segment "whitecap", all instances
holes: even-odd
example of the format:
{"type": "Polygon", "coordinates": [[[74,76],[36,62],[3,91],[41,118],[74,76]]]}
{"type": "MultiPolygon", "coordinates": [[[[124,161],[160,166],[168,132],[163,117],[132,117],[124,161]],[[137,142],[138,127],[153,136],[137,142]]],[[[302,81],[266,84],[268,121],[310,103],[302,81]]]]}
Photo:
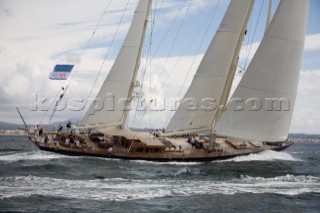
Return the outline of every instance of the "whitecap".
{"type": "Polygon", "coordinates": [[[66,158],[70,158],[70,156],[63,155],[59,154],[53,153],[37,150],[38,151],[33,151],[17,153],[13,154],[3,155],[0,156],[0,161],[6,161],[13,162],[23,160],[46,160],[57,159],[66,158]]]}
{"type": "Polygon", "coordinates": [[[302,160],[292,156],[292,155],[286,152],[279,152],[271,150],[267,150],[262,152],[257,153],[253,153],[248,155],[242,156],[238,156],[230,159],[219,161],[220,162],[234,162],[253,161],[273,161],[277,160],[286,161],[302,161],[302,160]]]}
{"type": "Polygon", "coordinates": [[[174,172],[174,176],[178,176],[186,174],[190,174],[197,175],[201,174],[201,170],[200,170],[196,168],[191,168],[193,169],[186,167],[185,168],[178,170],[175,174],[174,172]]]}
{"type": "Polygon", "coordinates": [[[120,201],[142,199],[150,199],[171,196],[189,196],[205,194],[224,194],[229,195],[233,194],[250,193],[256,194],[267,193],[291,195],[297,195],[307,193],[320,193],[320,177],[306,176],[302,175],[298,176],[287,174],[289,175],[266,178],[262,177],[243,176],[238,179],[220,181],[202,180],[187,180],[165,179],[158,180],[154,179],[133,179],[113,178],[86,180],[58,179],[48,177],[26,176],[0,178],[1,184],[0,189],[3,193],[0,195],[0,199],[14,197],[28,197],[33,195],[37,195],[59,197],[74,199],[107,200],[120,201]]]}

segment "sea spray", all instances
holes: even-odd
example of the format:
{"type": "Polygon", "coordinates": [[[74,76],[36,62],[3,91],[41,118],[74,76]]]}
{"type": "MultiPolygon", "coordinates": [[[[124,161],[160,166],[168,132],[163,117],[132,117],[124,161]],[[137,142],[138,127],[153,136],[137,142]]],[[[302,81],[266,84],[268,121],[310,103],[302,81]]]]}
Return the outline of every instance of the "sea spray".
{"type": "Polygon", "coordinates": [[[219,161],[220,162],[234,162],[253,161],[273,161],[277,160],[288,161],[301,161],[301,159],[296,158],[291,155],[291,154],[284,152],[280,152],[269,150],[258,153],[255,153],[244,156],[241,156],[235,157],[231,159],[219,161]]]}

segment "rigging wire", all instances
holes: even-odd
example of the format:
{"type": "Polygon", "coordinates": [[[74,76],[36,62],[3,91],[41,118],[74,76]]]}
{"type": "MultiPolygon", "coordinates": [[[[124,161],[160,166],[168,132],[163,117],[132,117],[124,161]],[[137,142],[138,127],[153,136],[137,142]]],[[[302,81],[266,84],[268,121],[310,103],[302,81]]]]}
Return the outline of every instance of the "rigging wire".
{"type": "MultiPolygon", "coordinates": [[[[54,102],[50,103],[49,109],[45,112],[44,116],[42,116],[41,121],[40,119],[39,125],[41,125],[44,119],[47,117],[48,113],[55,102],[53,101],[54,102]]],[[[61,87],[56,94],[54,100],[57,100],[57,98],[62,90],[62,87],[61,87]]]]}
{"type": "MultiPolygon", "coordinates": [[[[114,42],[116,36],[119,30],[121,24],[124,17],[125,13],[127,10],[129,3],[130,0],[127,1],[127,2],[124,10],[121,17],[116,30],[114,34],[110,44],[107,52],[101,65],[97,76],[91,89],[87,99],[84,105],[85,106],[87,105],[88,101],[92,95],[93,89],[95,86],[97,82],[102,70],[109,55],[110,51],[111,48],[114,42]]],[[[82,110],[79,117],[78,118],[78,123],[79,123],[81,118],[84,111],[85,110],[82,110]]]]}
{"type": "Polygon", "coordinates": [[[249,59],[251,51],[253,45],[253,41],[255,37],[259,22],[260,22],[260,18],[262,13],[262,11],[264,4],[265,1],[262,1],[262,2],[259,13],[256,25],[254,31],[253,36],[251,42],[251,43],[248,54],[246,57],[244,66],[244,70],[246,70],[246,66],[248,65],[249,61],[249,59]]]}
{"type": "MultiPolygon", "coordinates": [[[[151,49],[152,42],[151,40],[153,33],[156,19],[158,18],[159,12],[162,8],[162,7],[164,0],[162,0],[162,2],[159,9],[158,8],[158,12],[155,16],[154,14],[154,17],[151,23],[152,23],[151,26],[151,32],[147,43],[149,44],[147,52],[149,52],[150,50],[150,56],[149,55],[148,53],[147,56],[144,69],[143,71],[141,85],[140,84],[140,89],[142,90],[144,82],[144,79],[146,72],[148,64],[148,62],[149,56],[150,58],[151,56],[150,60],[150,64],[152,60],[151,54],[150,47],[151,49]]],[[[147,49],[143,50],[146,51],[146,50],[147,49]]],[[[145,54],[145,53],[146,52],[142,53],[145,54]]],[[[156,5],[157,7],[157,4],[156,5]]],[[[152,11],[151,12],[152,14],[152,11]]],[[[159,46],[158,47],[159,49],[159,46]]]]}
{"type": "MultiPolygon", "coordinates": [[[[160,0],[156,2],[155,5],[154,9],[155,11],[159,10],[158,11],[157,13],[156,11],[153,19],[153,23],[155,23],[155,20],[157,20],[159,16],[159,14],[163,6],[163,4],[164,0],[162,0],[161,4],[157,10],[157,7],[158,3],[160,0]]],[[[150,43],[150,37],[149,35],[147,42],[144,43],[148,44],[150,43]]],[[[143,50],[143,55],[145,55],[145,53],[147,50],[145,47],[143,50]]],[[[152,14],[152,9],[150,13],[152,14]]],[[[159,49],[159,46],[158,47],[159,49]]]]}
{"type": "MultiPolygon", "coordinates": [[[[150,80],[150,86],[149,84],[150,90],[150,94],[151,92],[151,85],[152,81],[152,77],[151,73],[152,75],[152,70],[150,69],[150,76],[149,74],[150,80]]],[[[149,123],[149,127],[151,128],[151,111],[150,109],[149,123]]],[[[150,40],[149,52],[148,56],[151,52],[151,46],[152,42],[151,44],[151,38],[150,40]]],[[[151,68],[151,62],[150,64],[150,68],[151,68]]],[[[152,22],[151,25],[153,25],[152,22]]]]}
{"type": "MultiPolygon", "coordinates": [[[[144,56],[146,51],[147,52],[146,56],[145,65],[142,78],[143,80],[140,86],[140,91],[141,93],[144,83],[145,74],[148,66],[150,65],[150,73],[151,71],[152,59],[151,55],[152,51],[151,52],[153,34],[155,25],[155,22],[158,17],[163,5],[164,1],[165,0],[162,0],[160,5],[158,9],[157,10],[157,6],[160,0],[159,0],[155,3],[154,12],[155,10],[154,14],[152,9],[150,12],[150,17],[151,21],[150,34],[148,40],[148,46],[147,51],[145,48],[143,54],[144,56]],[[149,63],[147,62],[150,61],[149,63]]],[[[138,98],[136,108],[133,120],[132,127],[134,127],[134,125],[136,118],[137,113],[139,105],[142,95],[139,95],[139,100],[138,98]]],[[[151,72],[150,74],[150,90],[151,88],[151,72]]],[[[150,115],[150,128],[151,126],[151,113],[150,115]]],[[[134,138],[136,138],[137,134],[136,135],[135,133],[134,138]]],[[[129,129],[128,127],[128,123],[127,126],[128,130],[129,129]]]]}
{"type": "MultiPolygon", "coordinates": [[[[84,50],[80,57],[82,57],[84,56],[95,34],[102,21],[110,6],[113,0],[110,0],[107,5],[103,13],[95,27],[94,26],[93,32],[87,42],[84,48],[84,50]]],[[[68,88],[70,85],[72,81],[72,77],[74,76],[75,71],[73,71],[69,76],[67,81],[63,84],[65,85],[61,87],[55,96],[55,100],[57,100],[58,95],[59,97],[60,92],[64,90],[63,88],[68,88]]],[[[49,111],[54,104],[58,102],[52,102],[49,107],[45,114],[41,119],[39,124],[41,125],[45,117],[47,117],[47,115],[49,111]]],[[[76,68],[78,65],[79,64],[75,64],[75,66],[74,70],[76,70],[76,68]]],[[[64,94],[65,96],[65,94],[67,90],[65,90],[64,94]]],[[[51,119],[50,118],[49,125],[51,121],[51,119]]]]}
{"type": "MultiPolygon", "coordinates": [[[[213,20],[213,16],[214,17],[217,10],[218,4],[221,1],[219,0],[219,1],[216,5],[215,9],[213,11],[212,18],[209,19],[209,18],[211,15],[211,13],[209,13],[202,25],[196,31],[196,33],[188,44],[184,50],[182,54],[183,55],[187,52],[197,37],[198,35],[202,30],[201,30],[206,24],[207,20],[210,20],[209,26],[210,26],[213,20]]],[[[165,81],[169,78],[181,60],[182,59],[182,55],[177,61],[165,79],[165,81]]],[[[143,119],[146,113],[146,110],[144,110],[144,112],[137,127],[139,128],[141,126],[142,122],[143,119]]],[[[160,88],[155,92],[154,90],[154,95],[152,98],[153,100],[158,93],[159,93],[160,89],[160,88]]],[[[148,105],[147,108],[151,106],[149,105],[148,105]]],[[[156,87],[155,89],[157,89],[156,87]]]]}
{"type": "MultiPolygon", "coordinates": [[[[253,19],[251,15],[249,23],[249,28],[248,26],[247,32],[246,45],[245,56],[242,61],[243,65],[246,63],[246,58],[248,54],[250,43],[250,38],[253,19]]],[[[246,67],[242,66],[243,72],[241,73],[245,72],[246,67]]],[[[254,1],[254,5],[256,2],[257,1],[254,1]]],[[[253,10],[254,6],[253,8],[252,6],[252,12],[253,10]]]]}
{"type": "MultiPolygon", "coordinates": [[[[184,1],[180,7],[180,8],[177,14],[174,19],[171,23],[169,27],[166,31],[164,36],[162,37],[161,41],[156,50],[154,54],[151,57],[151,46],[152,42],[150,38],[149,41],[149,45],[147,58],[145,66],[143,72],[141,84],[140,88],[142,91],[143,85],[144,87],[144,82],[146,71],[148,66],[150,66],[150,73],[151,71],[151,62],[155,55],[158,51],[162,45],[163,42],[171,29],[176,21],[184,6],[187,0],[184,0],[184,1]],[[149,55],[150,53],[150,59],[148,64],[149,55]]],[[[152,31],[151,32],[151,36],[152,36],[154,28],[154,24],[159,17],[160,11],[162,8],[164,0],[162,0],[160,7],[157,14],[155,11],[155,15],[154,15],[151,27],[152,31]]],[[[139,101],[138,101],[135,113],[133,123],[133,127],[135,123],[137,109],[139,105],[139,101]]],[[[150,101],[152,92],[151,89],[151,84],[150,86],[150,101]]],[[[179,30],[177,33],[178,35],[181,28],[182,23],[180,26],[179,30]]],[[[171,49],[172,49],[175,42],[173,42],[171,49]]],[[[190,2],[189,6],[187,10],[189,10],[189,9],[191,2],[190,2]]],[[[151,72],[150,74],[150,79],[151,77],[151,72]]],[[[150,82],[151,83],[151,79],[150,82]]]]}
{"type": "MultiPolygon", "coordinates": [[[[164,0],[162,0],[162,1],[159,7],[158,12],[155,12],[155,16],[154,19],[156,20],[159,16],[161,10],[163,6],[164,0]]],[[[159,0],[156,5],[157,5],[160,0],[159,0]]]]}
{"type": "Polygon", "coordinates": [[[179,97],[183,88],[190,73],[195,62],[196,58],[197,57],[204,42],[205,38],[207,35],[208,31],[210,27],[211,22],[212,23],[216,12],[219,4],[220,2],[220,0],[219,0],[216,7],[215,8],[213,15],[211,18],[210,23],[207,27],[207,28],[204,34],[200,44],[198,48],[197,52],[194,57],[191,65],[188,71],[187,75],[184,80],[182,86],[180,88],[180,92],[179,90],[178,97],[179,97]]]}
{"type": "MultiPolygon", "coordinates": [[[[177,14],[174,19],[171,23],[169,27],[166,31],[159,44],[156,50],[152,56],[153,59],[157,53],[162,46],[162,44],[170,31],[177,19],[182,10],[183,9],[186,2],[186,0],[184,0],[184,1],[180,7],[180,8],[177,14]]],[[[171,52],[174,45],[175,41],[174,41],[171,47],[171,52]]],[[[144,75],[146,70],[146,69],[149,65],[149,64],[145,66],[144,75]]],[[[142,81],[143,83],[144,79],[144,77],[142,81]]],[[[179,34],[179,31],[176,33],[179,34]]],[[[181,24],[180,27],[178,28],[181,28],[181,24]]],[[[190,4],[189,5],[190,7],[190,4]]]]}
{"type": "MultiPolygon", "coordinates": [[[[204,42],[206,36],[210,27],[211,23],[212,23],[218,7],[220,3],[220,0],[219,0],[214,10],[214,12],[211,18],[209,25],[208,25],[206,30],[204,34],[201,42],[198,48],[197,52],[194,57],[192,63],[184,80],[183,83],[180,88],[178,95],[178,97],[180,97],[183,87],[184,87],[187,80],[194,65],[196,58],[197,57],[204,42]]],[[[171,111],[166,121],[165,126],[167,126],[171,116],[172,115],[172,111],[171,111]]]]}
{"type": "MultiPolygon", "coordinates": [[[[189,12],[192,1],[191,0],[187,8],[182,20],[180,24],[177,32],[175,36],[169,51],[169,53],[165,60],[165,62],[162,67],[163,67],[161,71],[157,82],[155,87],[153,91],[152,92],[151,81],[151,62],[150,65],[150,98],[149,102],[150,104],[154,101],[155,95],[154,98],[151,98],[157,87],[160,79],[164,71],[168,61],[171,55],[176,42],[178,38],[185,20],[188,13],[189,12]]],[[[150,112],[149,114],[150,118],[150,124],[151,122],[151,107],[149,108],[150,112]]],[[[186,2],[186,0],[185,1],[184,3],[186,2]]],[[[183,3],[183,7],[184,5],[183,3]]]]}
{"type": "MultiPolygon", "coordinates": [[[[148,48],[146,48],[144,50],[143,55],[145,55],[146,49],[147,49],[147,55],[145,60],[147,61],[145,63],[146,65],[149,59],[149,54],[151,51],[152,39],[154,27],[154,20],[153,12],[152,10],[150,11],[151,27],[150,34],[148,40],[148,48]]],[[[141,94],[143,83],[143,81],[139,87],[140,91],[139,90],[140,94],[138,100],[137,99],[136,109],[134,113],[133,121],[132,126],[134,126],[135,118],[136,120],[137,110],[139,106],[139,103],[141,99],[142,94],[141,94]]],[[[146,68],[145,67],[143,74],[143,79],[146,71],[146,68]]],[[[158,1],[157,3],[156,1],[155,10],[156,10],[158,1]]]]}
{"type": "MultiPolygon", "coordinates": [[[[190,1],[179,27],[176,34],[173,42],[170,48],[169,55],[171,55],[176,41],[179,35],[183,25],[186,17],[188,13],[192,2],[190,1]]],[[[150,101],[148,102],[148,106],[144,111],[141,119],[139,123],[138,127],[140,127],[142,121],[146,113],[148,108],[150,109],[150,121],[151,119],[151,109],[150,105],[152,104],[154,97],[152,97],[152,93],[154,93],[155,89],[153,90],[152,92],[151,82],[151,59],[150,62],[146,67],[150,65],[150,101]]],[[[188,0],[185,0],[179,10],[173,22],[171,22],[171,23],[168,30],[166,31],[165,35],[162,39],[156,51],[156,53],[159,49],[161,45],[161,44],[176,20],[180,13],[184,7],[184,6],[187,1],[188,0]]],[[[167,63],[169,56],[166,59],[165,64],[167,63]]],[[[157,87],[158,83],[157,81],[155,88],[157,87]]],[[[164,69],[164,68],[163,68],[161,72],[162,73],[164,69]]],[[[153,58],[155,54],[151,57],[153,58]]],[[[161,74],[160,75],[161,77],[161,74]]]]}
{"type": "MultiPolygon", "coordinates": [[[[162,8],[164,0],[162,0],[162,2],[158,9],[157,8],[158,2],[160,1],[156,1],[154,9],[155,11],[153,14],[153,10],[151,10],[150,15],[151,22],[150,33],[148,40],[148,47],[149,48],[145,48],[145,52],[146,50],[147,49],[147,54],[145,61],[145,65],[143,71],[141,84],[139,90],[140,88],[140,93],[139,97],[137,101],[136,109],[134,113],[133,121],[132,125],[133,127],[136,119],[137,113],[137,112],[142,95],[142,89],[144,84],[144,80],[148,64],[148,61],[150,61],[149,65],[151,66],[151,61],[152,60],[151,55],[152,50],[151,52],[153,34],[155,25],[155,21],[157,17],[159,14],[159,12],[162,8]],[[157,11],[157,9],[158,10],[158,14],[157,11]]],[[[150,71],[151,69],[151,67],[150,66],[150,71]]],[[[145,53],[146,52],[142,53],[145,54],[145,53]]],[[[150,81],[151,83],[151,80],[150,81]]]]}
{"type": "MultiPolygon", "coordinates": [[[[182,55],[185,55],[187,51],[188,51],[191,46],[202,30],[202,29],[206,24],[207,19],[211,21],[208,23],[208,27],[209,27],[213,20],[213,18],[215,15],[215,13],[216,9],[214,9],[212,14],[211,16],[211,12],[205,19],[206,21],[204,22],[203,23],[196,32],[196,33],[186,47],[182,53],[182,55]],[[212,16],[211,18],[209,17],[212,16]]],[[[163,82],[166,82],[169,78],[174,72],[174,71],[182,59],[183,57],[181,56],[176,62],[171,70],[163,82]]],[[[158,89],[155,93],[156,96],[159,93],[160,89],[159,87],[158,89]]],[[[216,7],[217,8],[218,4],[216,7]]]]}
{"type": "MultiPolygon", "coordinates": [[[[160,79],[164,71],[168,61],[171,55],[175,44],[179,35],[185,20],[190,8],[192,1],[190,1],[190,2],[187,9],[185,13],[182,21],[179,27],[176,35],[174,39],[171,47],[169,51],[169,55],[166,57],[164,65],[161,67],[163,67],[160,73],[160,75],[157,82],[154,90],[152,91],[154,92],[158,85],[160,79]]],[[[152,95],[151,93],[150,96],[152,95]]]]}
{"type": "MultiPolygon", "coordinates": [[[[150,40],[148,51],[147,56],[146,65],[147,63],[147,61],[149,57],[151,54],[152,42],[153,30],[154,26],[154,22],[152,21],[151,24],[150,40]]],[[[151,84],[152,80],[151,69],[150,70],[150,92],[151,90],[151,84]]],[[[151,115],[150,113],[149,125],[151,128],[151,115]]],[[[151,20],[154,20],[153,19],[153,14],[151,11],[151,20]]],[[[151,65],[151,60],[150,62],[150,67],[151,65]]]]}

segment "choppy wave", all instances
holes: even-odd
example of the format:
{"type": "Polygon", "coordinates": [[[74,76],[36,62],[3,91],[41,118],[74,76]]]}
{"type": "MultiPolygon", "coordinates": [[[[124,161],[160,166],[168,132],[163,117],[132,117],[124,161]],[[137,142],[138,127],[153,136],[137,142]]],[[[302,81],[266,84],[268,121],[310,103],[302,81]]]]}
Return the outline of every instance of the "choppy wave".
{"type": "Polygon", "coordinates": [[[240,179],[236,179],[232,180],[235,182],[244,183],[250,183],[248,184],[257,183],[274,183],[278,182],[297,183],[320,183],[320,177],[308,176],[301,175],[297,176],[291,175],[284,175],[286,176],[281,176],[270,178],[257,177],[245,176],[241,176],[241,178],[240,179]]]}
{"type": "Polygon", "coordinates": [[[118,201],[142,199],[149,199],[172,196],[189,196],[205,194],[223,194],[230,195],[240,193],[252,193],[256,194],[265,193],[283,194],[290,195],[297,195],[305,193],[320,193],[320,178],[312,176],[302,176],[287,175],[270,178],[243,176],[241,178],[223,181],[210,181],[182,180],[164,179],[160,180],[146,179],[137,180],[131,179],[113,178],[86,180],[59,179],[47,177],[28,176],[6,177],[0,178],[1,185],[0,189],[3,193],[0,196],[1,199],[13,197],[28,197],[34,195],[50,196],[68,198],[98,200],[111,200],[118,201]]]}
{"type": "Polygon", "coordinates": [[[61,154],[50,153],[43,151],[37,150],[39,151],[33,151],[23,152],[12,154],[4,155],[0,156],[0,161],[7,161],[11,162],[23,160],[47,160],[65,158],[70,158],[70,156],[60,155],[61,154]]]}
{"type": "MultiPolygon", "coordinates": [[[[69,156],[55,153],[38,150],[36,151],[32,151],[22,152],[16,153],[8,152],[3,155],[0,155],[0,161],[5,161],[12,162],[24,160],[49,160],[53,159],[74,158],[88,158],[85,156],[81,157],[81,156],[76,157],[74,156],[69,156]]],[[[200,162],[159,162],[140,160],[129,160],[129,162],[140,164],[144,164],[163,165],[197,165],[202,163],[200,162]]],[[[112,161],[122,161],[121,159],[105,158],[94,158],[95,160],[112,161]]]]}
{"type": "Polygon", "coordinates": [[[21,149],[15,148],[2,148],[1,150],[0,148],[0,153],[7,153],[10,152],[8,153],[13,152],[21,151],[21,149]]]}
{"type": "Polygon", "coordinates": [[[235,157],[231,159],[220,161],[221,162],[228,162],[233,161],[233,162],[252,161],[273,161],[277,160],[288,161],[301,161],[303,160],[294,157],[290,154],[285,152],[280,152],[269,150],[265,151],[262,151],[264,152],[249,154],[251,155],[241,156],[235,157]]]}
{"type": "Polygon", "coordinates": [[[320,154],[320,152],[318,151],[297,151],[293,152],[288,152],[291,154],[292,154],[306,155],[307,154],[308,155],[313,154],[317,154],[315,155],[320,154]]]}
{"type": "Polygon", "coordinates": [[[196,168],[190,168],[186,167],[180,170],[175,173],[174,172],[174,176],[178,176],[186,174],[192,174],[197,175],[201,174],[201,170],[196,168]]]}

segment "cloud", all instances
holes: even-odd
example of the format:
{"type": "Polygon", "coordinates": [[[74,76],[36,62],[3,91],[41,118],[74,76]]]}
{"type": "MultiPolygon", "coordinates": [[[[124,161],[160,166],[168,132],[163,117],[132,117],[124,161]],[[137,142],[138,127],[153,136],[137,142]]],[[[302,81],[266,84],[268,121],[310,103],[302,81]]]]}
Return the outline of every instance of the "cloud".
{"type": "Polygon", "coordinates": [[[320,104],[319,106],[320,100],[319,86],[320,78],[320,70],[308,70],[300,72],[300,79],[297,97],[290,131],[294,133],[318,133],[320,124],[320,104]]]}
{"type": "Polygon", "coordinates": [[[320,34],[311,34],[313,35],[308,35],[306,36],[305,47],[305,51],[316,51],[320,50],[320,34]]]}
{"type": "MultiPolygon", "coordinates": [[[[207,7],[209,7],[218,3],[218,0],[191,0],[187,1],[175,0],[176,1],[166,2],[163,6],[162,4],[162,9],[167,11],[164,15],[165,18],[171,20],[177,16],[179,18],[184,18],[185,14],[190,15],[194,14],[207,7]]],[[[229,2],[224,1],[220,4],[226,4],[229,2]]]]}
{"type": "Polygon", "coordinates": [[[247,66],[248,64],[254,56],[259,47],[260,43],[261,42],[257,42],[250,45],[242,46],[242,48],[241,48],[239,57],[240,61],[244,61],[244,62],[247,66]]]}
{"type": "MultiPolygon", "coordinates": [[[[84,1],[80,2],[72,0],[67,1],[31,0],[27,2],[3,1],[0,6],[0,23],[2,30],[0,37],[0,58],[1,62],[0,95],[1,101],[0,118],[9,121],[15,122],[19,121],[15,111],[16,106],[23,109],[29,122],[33,123],[38,122],[44,113],[30,113],[31,94],[36,93],[41,97],[54,98],[64,82],[48,80],[48,76],[55,64],[62,63],[76,63],[71,84],[76,88],[68,90],[68,96],[87,97],[107,50],[123,11],[126,1],[113,1],[107,13],[103,18],[101,26],[96,30],[94,36],[91,36],[107,5],[105,1],[97,0],[88,2],[84,1]],[[5,8],[14,8],[9,10],[5,8]]],[[[108,71],[129,27],[134,10],[137,2],[130,1],[122,23],[120,27],[114,44],[110,50],[110,54],[104,66],[96,86],[100,86],[108,71]]],[[[63,119],[69,115],[62,111],[58,116],[63,119]]],[[[98,92],[95,87],[94,92],[98,92]]]]}
{"type": "MultiPolygon", "coordinates": [[[[112,1],[108,12],[104,17],[101,25],[96,31],[92,38],[93,31],[102,15],[108,2],[100,0],[88,1],[82,1],[70,0],[66,1],[38,0],[23,1],[19,2],[7,0],[1,5],[0,24],[2,30],[0,36],[0,58],[1,62],[0,95],[1,104],[0,111],[0,120],[19,122],[19,118],[16,114],[14,106],[19,106],[29,123],[37,123],[46,112],[30,112],[30,94],[35,93],[42,97],[50,98],[55,97],[63,82],[49,80],[48,75],[56,63],[76,63],[72,76],[71,85],[65,99],[73,97],[87,97],[101,66],[123,11],[126,1],[112,1]]],[[[154,91],[157,84],[157,98],[176,98],[181,88],[180,99],[185,93],[204,54],[197,55],[169,57],[167,62],[165,57],[153,58],[151,66],[151,83],[150,78],[149,65],[145,76],[143,92],[148,99],[149,90],[154,91]],[[185,86],[181,87],[190,69],[185,86]],[[195,63],[191,69],[189,68],[195,58],[195,63]]],[[[320,103],[318,94],[319,70],[302,71],[296,106],[291,131],[296,132],[317,132],[320,110],[315,103],[320,103]]],[[[113,46],[111,47],[108,59],[101,72],[91,97],[95,96],[108,73],[116,55],[128,30],[137,1],[131,1],[113,46]]],[[[179,0],[165,0],[157,23],[161,25],[159,32],[169,25],[173,15],[177,14],[183,1],[179,0]]],[[[142,120],[142,113],[136,116],[137,121],[143,120],[140,127],[149,126],[151,117],[151,125],[159,128],[163,127],[170,115],[168,111],[146,113],[142,120]]],[[[186,2],[183,10],[184,12],[190,2],[189,17],[214,4],[218,1],[206,0],[192,0],[186,2]]],[[[314,52],[320,50],[320,34],[307,35],[305,50],[314,52]]],[[[260,43],[254,43],[249,53],[249,46],[242,47],[240,58],[252,58],[260,43]]],[[[61,112],[56,113],[56,120],[64,120],[68,117],[78,118],[79,113],[61,112]]],[[[240,80],[242,76],[236,75],[232,91],[240,80]]],[[[129,125],[133,122],[134,112],[131,112],[129,125]]],[[[142,77],[143,64],[139,73],[140,84],[142,77]]],[[[229,2],[221,1],[221,5],[229,2]]],[[[179,19],[185,13],[181,12],[179,19]]]]}
{"type": "MultiPolygon", "coordinates": [[[[143,82],[142,75],[138,76],[139,81],[144,85],[142,92],[143,95],[142,99],[145,99],[147,108],[146,112],[137,112],[132,111],[128,124],[130,125],[135,124],[134,127],[149,127],[150,125],[154,128],[164,128],[164,126],[172,114],[170,110],[173,106],[175,99],[183,97],[192,80],[198,66],[203,56],[202,54],[197,56],[188,56],[164,58],[161,57],[152,59],[151,69],[147,71],[143,82]],[[157,105],[153,105],[156,102],[152,102],[152,110],[150,113],[150,103],[149,105],[150,98],[157,101],[157,105]],[[193,59],[195,64],[191,67],[193,59]],[[150,80],[150,70],[152,70],[150,80]],[[161,110],[163,106],[166,110],[161,110]],[[150,97],[150,90],[152,91],[150,97]],[[189,78],[186,78],[188,74],[189,78]],[[186,82],[184,83],[185,78],[186,82]]],[[[141,61],[145,62],[145,58],[141,61]]],[[[132,105],[136,107],[136,103],[132,105]]]]}

